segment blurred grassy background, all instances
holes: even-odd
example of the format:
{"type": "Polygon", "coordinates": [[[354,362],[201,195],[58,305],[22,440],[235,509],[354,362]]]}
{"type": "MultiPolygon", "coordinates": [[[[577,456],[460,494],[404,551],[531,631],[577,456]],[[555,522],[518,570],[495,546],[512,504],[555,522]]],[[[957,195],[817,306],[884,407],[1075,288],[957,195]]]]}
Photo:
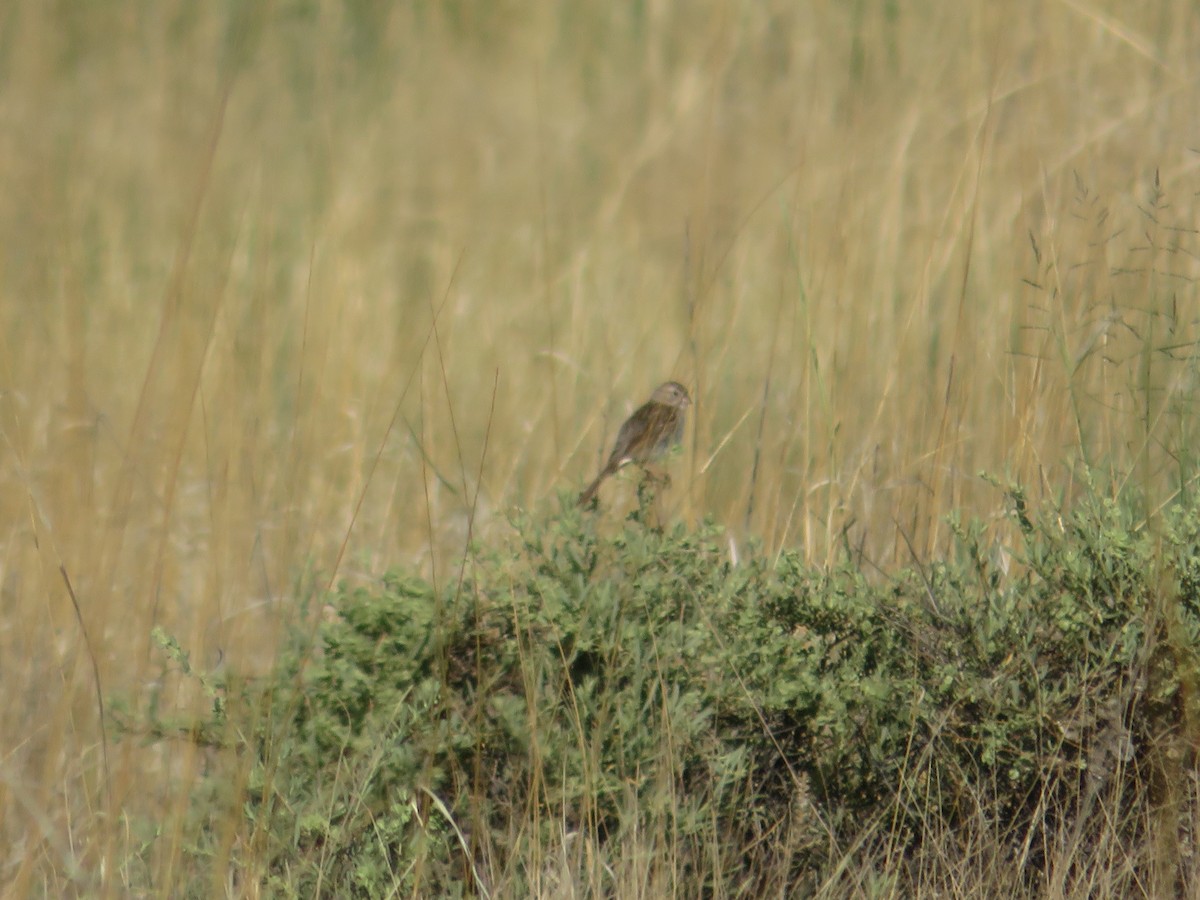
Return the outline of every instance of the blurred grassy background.
{"type": "MultiPolygon", "coordinates": [[[[444,581],[468,537],[501,526],[511,506],[542,508],[595,473],[622,418],[668,376],[690,384],[697,402],[672,493],[679,516],[714,516],[738,532],[828,563],[847,546],[881,569],[944,549],[949,511],[995,517],[1003,500],[977,473],[987,471],[1065,498],[1080,461],[1128,472],[1151,507],[1189,484],[1196,307],[1200,18],[1190,0],[931,4],[760,2],[521,4],[510,2],[43,3],[19,0],[0,12],[0,673],[7,700],[0,716],[0,877],[20,891],[115,858],[127,803],[172,814],[200,760],[116,746],[104,772],[95,690],[136,689],[151,672],[150,628],[161,624],[201,655],[250,668],[270,662],[272,639],[306,572],[353,578],[404,563],[444,581]],[[156,777],[172,766],[184,786],[156,777]]],[[[606,486],[605,507],[620,506],[628,485],[606,486]]]]}

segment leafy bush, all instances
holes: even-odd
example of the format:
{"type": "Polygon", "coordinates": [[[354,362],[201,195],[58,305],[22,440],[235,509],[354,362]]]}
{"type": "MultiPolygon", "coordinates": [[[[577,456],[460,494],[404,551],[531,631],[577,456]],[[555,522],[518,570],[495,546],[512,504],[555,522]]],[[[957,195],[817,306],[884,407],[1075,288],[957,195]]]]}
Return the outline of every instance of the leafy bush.
{"type": "Polygon", "coordinates": [[[916,852],[928,830],[988,818],[1035,869],[1032,847],[1060,843],[1067,826],[1081,827],[1101,790],[1150,792],[1187,739],[1185,695],[1195,681],[1200,611],[1200,513],[1179,506],[1150,529],[1118,503],[1094,500],[1067,514],[1048,508],[1032,517],[1019,490],[1010,491],[1022,544],[1003,552],[987,543],[982,526],[954,524],[958,549],[952,558],[873,581],[849,566],[816,572],[790,552],[732,562],[717,527],[655,529],[637,513],[612,534],[567,501],[552,519],[517,518],[511,545],[472,553],[461,581],[439,591],[418,578],[392,573],[373,588],[337,591],[314,642],[297,639],[270,683],[224,689],[211,720],[189,730],[235,746],[245,780],[243,864],[283,895],[384,896],[391,890],[452,896],[508,885],[515,895],[529,886],[519,864],[522,847],[547,839],[550,828],[612,842],[655,826],[668,830],[700,873],[705,847],[754,848],[754,863],[796,884],[826,860],[830,846],[883,819],[899,849],[916,852]]]}

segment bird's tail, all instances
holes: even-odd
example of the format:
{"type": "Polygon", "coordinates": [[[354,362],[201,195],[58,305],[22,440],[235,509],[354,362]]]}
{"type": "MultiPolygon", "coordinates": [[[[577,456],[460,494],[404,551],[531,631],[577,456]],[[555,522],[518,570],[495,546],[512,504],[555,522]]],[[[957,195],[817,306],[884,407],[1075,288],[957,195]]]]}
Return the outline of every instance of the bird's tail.
{"type": "Polygon", "coordinates": [[[611,460],[599,473],[596,477],[580,495],[577,505],[584,506],[591,502],[595,496],[601,484],[605,478],[617,471],[617,466],[612,465],[611,460]]]}
{"type": "Polygon", "coordinates": [[[606,473],[601,472],[593,481],[580,495],[578,501],[578,505],[585,506],[593,500],[606,473]]]}

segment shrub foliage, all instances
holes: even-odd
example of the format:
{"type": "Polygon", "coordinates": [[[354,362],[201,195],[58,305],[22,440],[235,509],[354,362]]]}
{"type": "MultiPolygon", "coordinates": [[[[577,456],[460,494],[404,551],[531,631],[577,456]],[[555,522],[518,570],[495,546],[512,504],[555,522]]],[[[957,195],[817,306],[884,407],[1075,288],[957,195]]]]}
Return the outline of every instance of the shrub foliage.
{"type": "MultiPolygon", "coordinates": [[[[566,502],[553,518],[516,517],[513,538],[504,548],[473,551],[455,582],[437,588],[411,575],[391,573],[374,587],[340,590],[329,598],[320,630],[296,639],[267,683],[221,686],[209,721],[188,724],[188,734],[226,747],[220,778],[243,789],[196,794],[197,823],[220,821],[234,807],[243,821],[236,841],[200,824],[189,838],[194,853],[217,853],[283,895],[471,894],[529,887],[521,853],[553,833],[586,835],[600,845],[657,829],[670,832],[678,866],[703,884],[705,847],[750,852],[760,871],[798,886],[859,831],[882,820],[903,854],[917,854],[928,831],[988,820],[1019,862],[1036,872],[1040,851],[1080,835],[1098,798],[1134,793],[1153,804],[1196,736],[1192,713],[1200,616],[1200,514],[1178,505],[1147,525],[1118,503],[1094,499],[1073,511],[1029,511],[1019,490],[1010,489],[1018,543],[1000,548],[980,524],[954,524],[956,550],[947,558],[883,578],[850,565],[818,572],[787,551],[774,558],[754,551],[735,562],[719,528],[650,527],[643,508],[617,527],[566,502]]],[[[161,735],[170,727],[153,712],[142,725],[161,735]]],[[[738,889],[754,893],[753,875],[738,889]]]]}

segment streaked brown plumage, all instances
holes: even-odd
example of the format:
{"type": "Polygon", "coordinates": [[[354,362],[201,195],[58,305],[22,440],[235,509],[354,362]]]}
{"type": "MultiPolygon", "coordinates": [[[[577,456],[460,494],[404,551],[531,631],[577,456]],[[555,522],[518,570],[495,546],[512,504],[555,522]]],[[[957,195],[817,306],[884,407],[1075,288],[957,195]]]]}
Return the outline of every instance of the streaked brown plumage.
{"type": "Polygon", "coordinates": [[[592,500],[603,480],[629,462],[644,463],[663,453],[680,440],[684,426],[685,412],[691,401],[686,389],[679,382],[669,381],[658,387],[647,402],[637,409],[621,426],[612,452],[607,462],[593,481],[580,495],[579,504],[583,505],[592,500]]]}

